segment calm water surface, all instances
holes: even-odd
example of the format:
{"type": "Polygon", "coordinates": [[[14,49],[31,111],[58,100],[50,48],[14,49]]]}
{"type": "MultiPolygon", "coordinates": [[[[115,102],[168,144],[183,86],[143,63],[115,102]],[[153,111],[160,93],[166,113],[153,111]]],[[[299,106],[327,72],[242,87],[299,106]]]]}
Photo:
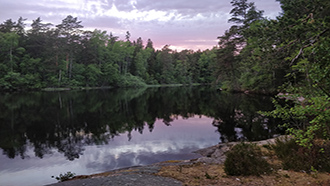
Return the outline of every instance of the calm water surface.
{"type": "Polygon", "coordinates": [[[165,88],[131,89],[55,92],[45,92],[0,94],[0,152],[0,186],[41,185],[57,182],[52,177],[69,171],[79,174],[92,174],[135,165],[145,165],[167,160],[192,159],[199,156],[190,152],[198,149],[229,141],[247,140],[251,141],[269,138],[280,132],[275,121],[264,117],[257,113],[258,110],[272,110],[271,97],[224,93],[205,87],[181,87],[177,88],[165,88]]]}

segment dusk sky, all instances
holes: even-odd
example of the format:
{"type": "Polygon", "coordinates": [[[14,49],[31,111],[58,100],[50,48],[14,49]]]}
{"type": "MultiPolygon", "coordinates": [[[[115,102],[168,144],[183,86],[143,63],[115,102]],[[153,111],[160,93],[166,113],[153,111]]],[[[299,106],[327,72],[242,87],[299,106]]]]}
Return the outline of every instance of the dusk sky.
{"type": "MultiPolygon", "coordinates": [[[[60,24],[67,15],[78,17],[85,29],[91,30],[98,29],[111,32],[116,36],[123,40],[127,30],[131,33],[131,40],[135,40],[140,36],[143,40],[145,45],[149,37],[153,41],[154,47],[158,49],[167,44],[173,49],[181,50],[184,49],[202,50],[209,49],[217,45],[217,37],[223,34],[231,25],[228,21],[230,17],[229,11],[233,8],[230,4],[231,0],[1,0],[0,5],[0,19],[1,23],[8,19],[15,21],[21,16],[27,19],[26,24],[28,28],[34,19],[40,17],[44,23],[51,23],[55,25],[60,24]]],[[[269,18],[274,18],[279,15],[280,9],[279,3],[274,0],[250,0],[256,4],[258,10],[265,10],[264,15],[269,18]]]]}

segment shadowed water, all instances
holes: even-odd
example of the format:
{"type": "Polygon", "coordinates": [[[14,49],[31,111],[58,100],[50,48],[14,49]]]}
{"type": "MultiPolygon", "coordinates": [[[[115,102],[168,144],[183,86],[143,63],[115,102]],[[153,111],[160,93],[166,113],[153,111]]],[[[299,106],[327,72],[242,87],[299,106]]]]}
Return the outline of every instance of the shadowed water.
{"type": "Polygon", "coordinates": [[[8,93],[0,94],[0,153],[0,185],[41,185],[56,182],[52,177],[69,171],[79,174],[88,174],[97,173],[119,168],[137,165],[144,165],[166,160],[179,159],[191,159],[199,156],[190,152],[222,142],[245,140],[253,141],[269,138],[278,133],[277,122],[256,113],[260,110],[272,110],[271,97],[240,94],[231,94],[217,91],[208,87],[177,87],[169,88],[125,89],[58,92],[8,93]]]}

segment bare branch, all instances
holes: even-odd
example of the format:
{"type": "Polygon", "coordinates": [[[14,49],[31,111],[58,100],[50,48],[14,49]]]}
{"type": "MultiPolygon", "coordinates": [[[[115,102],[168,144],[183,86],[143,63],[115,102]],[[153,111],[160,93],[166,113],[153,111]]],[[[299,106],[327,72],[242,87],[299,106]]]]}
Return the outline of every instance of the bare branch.
{"type": "Polygon", "coordinates": [[[307,41],[311,43],[308,44],[303,46],[299,51],[299,52],[291,62],[290,65],[291,66],[295,60],[297,60],[303,53],[303,49],[313,45],[315,43],[319,40],[320,36],[327,32],[330,29],[326,29],[319,34],[308,39],[307,41]]]}
{"type": "Polygon", "coordinates": [[[303,53],[303,48],[305,47],[301,48],[299,52],[293,60],[291,61],[290,66],[292,65],[294,61],[298,59],[301,54],[303,53]]]}

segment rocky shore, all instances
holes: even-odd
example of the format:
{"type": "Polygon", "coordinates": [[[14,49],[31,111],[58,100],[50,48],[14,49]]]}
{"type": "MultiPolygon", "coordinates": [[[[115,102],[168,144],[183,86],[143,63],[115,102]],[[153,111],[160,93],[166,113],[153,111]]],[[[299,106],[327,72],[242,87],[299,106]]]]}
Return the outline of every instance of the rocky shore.
{"type": "MultiPolygon", "coordinates": [[[[224,171],[225,152],[238,143],[239,142],[232,142],[217,145],[196,151],[194,151],[202,156],[198,159],[177,161],[175,160],[157,163],[152,165],[131,167],[98,174],[80,176],[76,176],[71,180],[59,183],[52,184],[48,186],[147,186],[180,186],[187,185],[191,186],[216,185],[221,185],[242,186],[249,185],[257,186],[272,185],[276,186],[307,185],[330,185],[330,175],[327,173],[322,173],[318,172],[314,173],[298,172],[290,171],[281,169],[280,162],[272,157],[268,161],[272,161],[275,166],[272,173],[258,176],[228,176],[224,171]]],[[[276,138],[261,141],[253,142],[260,146],[274,144],[276,139],[276,138]]]]}
{"type": "MultiPolygon", "coordinates": [[[[240,142],[230,142],[216,145],[206,148],[198,150],[194,152],[201,155],[199,159],[175,161],[177,160],[162,162],[145,166],[138,166],[116,170],[98,174],[76,176],[71,180],[59,183],[51,184],[47,186],[77,186],[75,185],[94,186],[98,185],[101,186],[124,185],[128,186],[131,185],[137,186],[141,185],[142,186],[146,185],[153,186],[153,185],[158,186],[183,185],[183,183],[167,176],[159,176],[162,169],[169,167],[191,167],[197,164],[209,164],[216,165],[223,164],[226,158],[225,153],[233,146],[240,142]]],[[[271,139],[255,142],[251,142],[259,145],[270,144],[274,143],[276,138],[271,139]]]]}
{"type": "MultiPolygon", "coordinates": [[[[220,164],[224,163],[226,157],[225,153],[233,146],[241,142],[231,142],[227,143],[223,143],[206,148],[195,151],[193,152],[202,155],[202,157],[197,159],[196,161],[198,162],[207,163],[220,164]]],[[[267,145],[274,144],[277,138],[280,138],[278,137],[274,138],[260,141],[252,142],[250,143],[254,143],[261,146],[263,145],[267,145]]]]}

